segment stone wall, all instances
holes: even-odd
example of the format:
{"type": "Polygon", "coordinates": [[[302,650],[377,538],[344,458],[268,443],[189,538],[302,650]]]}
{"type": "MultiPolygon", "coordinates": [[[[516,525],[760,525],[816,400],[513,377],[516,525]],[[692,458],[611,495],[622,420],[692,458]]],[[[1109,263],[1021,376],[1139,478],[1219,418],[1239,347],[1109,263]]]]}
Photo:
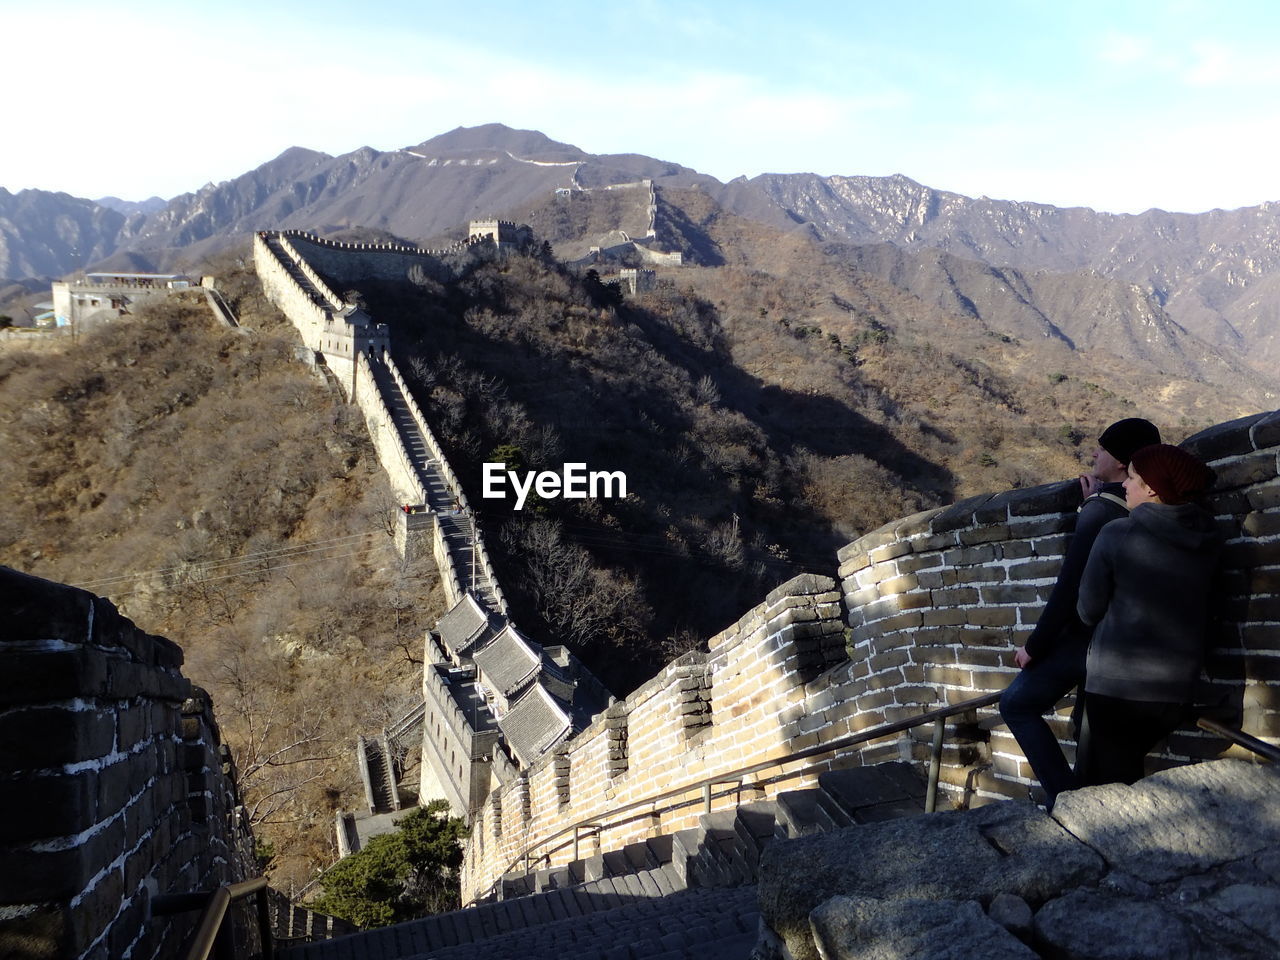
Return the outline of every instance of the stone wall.
{"type": "MultiPolygon", "coordinates": [[[[680,785],[816,744],[819,735],[806,718],[806,685],[831,664],[844,660],[844,618],[839,592],[831,579],[805,574],[771,593],[765,602],[709,642],[709,651],[684,655],[627,698],[610,708],[574,739],[522,772],[511,771],[476,814],[463,869],[463,899],[482,895],[529,843],[568,825],[680,785]]],[[[692,791],[680,808],[657,815],[637,816],[582,845],[581,855],[617,848],[628,841],[695,825],[703,808],[701,791],[692,791]]],[[[750,784],[717,801],[720,807],[744,796],[759,796],[804,785],[813,779],[800,777],[777,784],[750,784]]],[[[863,752],[863,762],[898,755],[895,746],[863,752]]],[[[564,843],[551,860],[559,864],[571,858],[572,846],[564,843]]]]}
{"type": "MultiPolygon", "coordinates": [[[[887,720],[1006,687],[1015,673],[1010,652],[1028,636],[1057,575],[1078,498],[1073,482],[979,497],[892,523],[840,550],[840,572],[852,630],[851,666],[824,679],[837,700],[887,720]]],[[[1280,413],[1273,412],[1219,425],[1190,438],[1182,445],[1211,464],[1219,476],[1210,502],[1226,541],[1217,617],[1206,667],[1204,704],[1228,714],[1257,736],[1280,739],[1280,550],[1280,486],[1276,465],[1280,452],[1280,413]]],[[[994,726],[989,744],[956,746],[943,773],[953,800],[964,805],[1004,796],[1027,796],[1031,773],[1007,728],[994,726]]],[[[1152,765],[1161,767],[1222,754],[1222,742],[1192,727],[1174,735],[1152,765]]],[[[1061,708],[1056,730],[1070,751],[1069,702],[1061,708]]],[[[925,744],[910,743],[910,756],[923,760],[925,744]]],[[[994,720],[995,707],[983,713],[994,720]]]]}
{"type": "Polygon", "coordinates": [[[237,800],[229,755],[219,738],[207,697],[181,676],[182,651],[168,640],[141,632],[105,599],[0,567],[0,612],[6,627],[0,642],[0,740],[4,745],[0,782],[0,807],[6,811],[0,837],[0,955],[29,957],[146,958],[174,956],[190,935],[200,915],[150,916],[155,896],[209,890],[250,875],[252,846],[237,800]]]}
{"type": "Polygon", "coordinates": [[[282,232],[305,261],[316,266],[326,275],[342,285],[370,279],[399,281],[423,275],[436,276],[442,268],[437,261],[441,257],[487,241],[482,236],[441,249],[427,249],[409,245],[356,243],[328,240],[308,232],[291,230],[282,232]]]}
{"type": "MultiPolygon", "coordinates": [[[[520,853],[565,827],[688,783],[1004,688],[1015,674],[1011,654],[1031,630],[1055,580],[1080,501],[1075,481],[979,497],[896,521],[846,546],[839,553],[841,583],[806,574],[780,587],[739,622],[709,641],[707,653],[683,656],[557,751],[495,791],[477,814],[463,870],[463,898],[483,896],[520,853]]],[[[1280,733],[1280,412],[1219,425],[1183,444],[1213,465],[1219,477],[1211,502],[1227,541],[1217,622],[1207,663],[1205,697],[1219,712],[1235,713],[1247,731],[1276,742],[1280,733]]],[[[1026,796],[1033,780],[1019,750],[992,707],[951,724],[943,759],[942,788],[955,806],[976,806],[1001,797],[1026,796]]],[[[895,759],[925,760],[931,728],[922,727],[797,771],[794,764],[763,774],[715,799],[716,808],[809,785],[824,768],[895,759]]],[[[579,846],[582,856],[692,825],[704,807],[692,792],[681,808],[634,816],[579,846]]],[[[1151,766],[1170,766],[1238,751],[1194,728],[1177,732],[1151,766]]],[[[536,851],[541,863],[560,864],[571,858],[571,844],[562,841],[536,851]]],[[[1070,703],[1062,707],[1057,731],[1065,741],[1070,703]]]]}

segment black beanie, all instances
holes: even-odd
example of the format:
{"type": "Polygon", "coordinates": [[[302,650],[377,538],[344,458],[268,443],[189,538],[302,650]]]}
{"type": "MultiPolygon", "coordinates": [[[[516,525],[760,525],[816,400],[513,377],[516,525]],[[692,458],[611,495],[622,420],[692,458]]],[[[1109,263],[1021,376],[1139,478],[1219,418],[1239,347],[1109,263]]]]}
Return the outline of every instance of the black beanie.
{"type": "Polygon", "coordinates": [[[1150,421],[1140,418],[1127,418],[1114,423],[1104,430],[1098,440],[1100,446],[1119,462],[1126,465],[1131,462],[1133,454],[1141,448],[1160,443],[1161,439],[1158,429],[1150,421]]]}

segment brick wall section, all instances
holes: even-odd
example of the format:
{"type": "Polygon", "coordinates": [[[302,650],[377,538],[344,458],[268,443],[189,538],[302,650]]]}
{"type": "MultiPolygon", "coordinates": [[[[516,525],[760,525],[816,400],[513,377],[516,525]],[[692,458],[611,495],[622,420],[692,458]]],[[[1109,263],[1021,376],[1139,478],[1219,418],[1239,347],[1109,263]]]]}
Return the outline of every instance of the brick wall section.
{"type": "MultiPolygon", "coordinates": [[[[567,825],[690,782],[818,742],[806,707],[806,680],[844,658],[844,612],[834,580],[806,574],[777,589],[737,623],[709,641],[709,651],[685,654],[645,685],[598,716],[593,724],[558,751],[502,785],[477,812],[464,866],[463,897],[481,896],[528,844],[567,825]]],[[[695,790],[682,808],[655,816],[645,812],[580,844],[580,856],[617,848],[628,841],[695,825],[702,808],[701,793],[695,790]]],[[[797,777],[753,790],[751,796],[795,788],[812,780],[797,777]]],[[[555,864],[570,859],[571,840],[551,858],[555,864]]],[[[731,804],[742,791],[716,799],[717,808],[731,804]]]]}
{"type": "MultiPolygon", "coordinates": [[[[707,651],[680,658],[564,746],[559,764],[547,759],[501,790],[518,792],[522,802],[490,803],[478,812],[464,867],[464,897],[482,896],[519,853],[558,830],[680,785],[1004,688],[1015,674],[1011,655],[1031,631],[1055,581],[1075,520],[1079,488],[1074,481],[977,497],[890,523],[846,546],[838,554],[840,583],[808,574],[783,585],[734,625],[709,641],[707,651]],[[570,802],[558,802],[567,781],[570,802]]],[[[1227,538],[1219,615],[1207,663],[1208,694],[1239,714],[1247,731],[1280,742],[1280,414],[1271,412],[1220,425],[1188,439],[1184,445],[1212,464],[1219,478],[1210,503],[1227,538]]],[[[998,720],[995,707],[950,722],[941,785],[956,806],[1026,795],[1033,781],[1015,742],[998,720]]],[[[693,794],[675,811],[640,814],[581,843],[580,856],[692,825],[703,806],[693,794]]],[[[926,760],[931,729],[923,727],[826,761],[840,766],[894,759],[926,760]]],[[[1225,744],[1193,728],[1175,733],[1154,767],[1229,753],[1225,744]]],[[[812,772],[770,782],[761,779],[715,801],[716,808],[812,783],[812,772]]],[[[572,853],[566,841],[541,862],[564,863],[572,853]]],[[[1069,751],[1067,701],[1055,724],[1069,751]]]]}
{"type": "Polygon", "coordinates": [[[0,956],[105,958],[171,956],[190,934],[198,915],[148,919],[151,895],[204,890],[245,877],[252,843],[241,828],[229,758],[221,747],[206,697],[181,676],[182,652],[170,641],[143,633],[102,598],[0,567],[0,606],[6,629],[0,642],[0,738],[5,747],[0,777],[0,806],[8,812],[0,828],[0,956]]]}
{"type": "MultiPolygon", "coordinates": [[[[889,524],[840,550],[840,571],[851,628],[851,664],[826,678],[836,699],[853,704],[858,723],[897,719],[937,705],[1003,689],[1013,677],[1012,652],[1032,629],[1059,569],[1078,499],[1073,482],[976,498],[889,524]]],[[[1248,731],[1273,741],[1280,737],[1280,546],[1279,412],[1221,424],[1189,439],[1182,445],[1212,464],[1219,477],[1210,504],[1227,539],[1217,621],[1206,666],[1206,702],[1219,701],[1248,731]]],[[[955,803],[970,804],[1005,796],[1025,796],[1034,780],[1014,740],[1004,727],[996,726],[977,742],[961,728],[946,756],[943,777],[955,803]]],[[[1152,766],[1165,766],[1223,754],[1224,743],[1191,727],[1174,735],[1152,766]]],[[[905,754],[923,760],[929,731],[921,727],[901,744],[905,754]]],[[[1067,702],[1054,725],[1071,753],[1067,702]]],[[[995,718],[995,707],[983,711],[984,717],[995,718]]]]}

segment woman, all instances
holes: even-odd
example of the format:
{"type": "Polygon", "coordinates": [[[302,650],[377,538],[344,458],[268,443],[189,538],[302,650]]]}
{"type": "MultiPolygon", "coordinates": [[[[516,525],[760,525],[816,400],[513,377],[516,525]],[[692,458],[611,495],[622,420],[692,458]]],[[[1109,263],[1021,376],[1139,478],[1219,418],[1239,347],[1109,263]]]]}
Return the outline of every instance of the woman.
{"type": "Polygon", "coordinates": [[[1211,515],[1195,502],[1213,485],[1214,473],[1194,456],[1174,446],[1159,443],[1133,453],[1124,486],[1130,516],[1106,525],[1096,539],[1081,580],[1077,613],[1085,624],[1096,625],[1087,658],[1084,717],[1075,772],[1078,786],[1117,782],[1132,783],[1143,777],[1145,755],[1182,722],[1201,668],[1207,630],[1210,584],[1221,544],[1211,515]]]}

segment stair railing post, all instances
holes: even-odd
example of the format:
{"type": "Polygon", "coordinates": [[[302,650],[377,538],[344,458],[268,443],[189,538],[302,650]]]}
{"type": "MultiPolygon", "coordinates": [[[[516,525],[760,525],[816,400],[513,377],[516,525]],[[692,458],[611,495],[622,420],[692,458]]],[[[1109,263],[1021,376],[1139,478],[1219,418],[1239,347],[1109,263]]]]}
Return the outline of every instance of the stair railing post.
{"type": "Polygon", "coordinates": [[[703,786],[703,790],[704,812],[709,814],[712,810],[712,785],[708,783],[703,786]]]}
{"type": "Polygon", "coordinates": [[[573,829],[572,859],[575,861],[579,860],[579,828],[576,824],[573,829]]]}
{"type": "Polygon", "coordinates": [[[934,726],[925,807],[925,813],[935,812],[936,808],[938,786],[945,730],[945,718],[941,717],[934,721],[934,726]]]}

